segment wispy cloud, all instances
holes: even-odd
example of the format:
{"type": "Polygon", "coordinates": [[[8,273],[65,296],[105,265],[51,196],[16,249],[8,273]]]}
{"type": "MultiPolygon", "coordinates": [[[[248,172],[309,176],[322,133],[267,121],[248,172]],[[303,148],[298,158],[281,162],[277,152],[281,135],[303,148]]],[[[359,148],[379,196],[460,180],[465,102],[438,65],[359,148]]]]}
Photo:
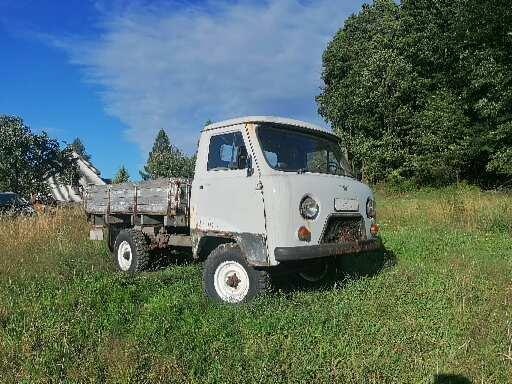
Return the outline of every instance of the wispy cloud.
{"type": "MultiPolygon", "coordinates": [[[[127,137],[139,144],[144,151],[148,150],[158,129],[165,128],[177,145],[190,152],[194,149],[198,132],[207,119],[218,120],[248,114],[269,114],[282,115],[319,122],[314,99],[321,85],[321,55],[326,45],[349,14],[359,9],[361,1],[318,0],[314,1],[294,0],[240,1],[211,1],[199,7],[188,2],[156,3],[121,1],[115,13],[104,21],[103,34],[92,40],[68,42],[62,46],[69,51],[73,63],[83,66],[88,80],[101,85],[107,111],[128,125],[127,137]]],[[[97,8],[104,11],[104,2],[96,2],[97,8]]]]}

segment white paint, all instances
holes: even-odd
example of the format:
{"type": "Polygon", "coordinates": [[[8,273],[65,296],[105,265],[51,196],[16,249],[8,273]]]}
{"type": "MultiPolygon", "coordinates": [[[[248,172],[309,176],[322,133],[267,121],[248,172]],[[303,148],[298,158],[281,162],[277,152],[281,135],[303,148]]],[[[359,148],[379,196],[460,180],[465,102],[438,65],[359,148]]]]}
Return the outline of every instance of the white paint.
{"type": "MultiPolygon", "coordinates": [[[[192,183],[191,206],[196,215],[192,222],[198,225],[194,229],[260,234],[266,236],[269,261],[271,265],[277,265],[274,254],[275,247],[289,247],[319,244],[327,221],[330,215],[337,213],[339,209],[349,209],[360,214],[364,221],[367,238],[371,238],[370,228],[373,221],[366,216],[366,202],[369,197],[373,198],[373,194],[369,187],[353,178],[328,174],[287,172],[276,170],[269,166],[265,159],[256,136],[256,125],[260,118],[248,117],[208,126],[201,135],[197,158],[195,178],[192,183]],[[211,136],[232,131],[242,132],[246,147],[253,158],[254,175],[248,176],[245,170],[207,171],[208,148],[211,136]],[[307,220],[302,217],[299,210],[301,200],[306,195],[311,196],[319,204],[320,210],[315,220],[307,220]],[[297,232],[301,226],[306,226],[311,232],[311,241],[307,243],[298,239],[297,232]],[[260,182],[263,187],[262,191],[257,189],[260,182]],[[339,204],[336,210],[335,201],[339,204]]],[[[319,131],[306,123],[276,118],[268,118],[278,122],[285,121],[294,126],[314,132],[319,131]]]]}
{"type": "Polygon", "coordinates": [[[245,131],[245,124],[208,130],[202,133],[198,150],[195,174],[192,184],[191,203],[197,218],[197,229],[205,231],[220,231],[224,232],[265,234],[265,226],[263,197],[261,191],[257,189],[259,178],[257,172],[248,177],[246,169],[238,170],[207,170],[207,166],[210,138],[214,135],[237,131],[242,132],[246,147],[250,152],[250,147],[248,143],[248,137],[245,131]]]}
{"type": "Polygon", "coordinates": [[[288,118],[272,116],[247,116],[226,120],[208,125],[202,131],[206,131],[225,127],[250,123],[273,123],[280,124],[289,125],[306,128],[308,129],[332,134],[319,126],[309,123],[298,120],[288,118]]]}

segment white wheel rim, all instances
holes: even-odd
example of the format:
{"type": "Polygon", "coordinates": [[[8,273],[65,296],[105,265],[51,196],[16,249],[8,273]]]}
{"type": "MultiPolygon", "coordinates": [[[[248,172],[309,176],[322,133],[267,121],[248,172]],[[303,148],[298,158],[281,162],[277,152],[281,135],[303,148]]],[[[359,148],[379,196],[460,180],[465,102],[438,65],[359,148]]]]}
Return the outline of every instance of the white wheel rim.
{"type": "Polygon", "coordinates": [[[239,263],[232,261],[225,261],[218,266],[214,275],[214,284],[216,292],[223,301],[231,303],[237,303],[242,301],[246,296],[249,290],[249,276],[245,268],[239,263]]]}
{"type": "Polygon", "coordinates": [[[118,248],[117,255],[119,268],[124,271],[128,271],[132,263],[133,256],[132,254],[132,250],[130,244],[126,241],[121,242],[121,243],[118,248]]]}

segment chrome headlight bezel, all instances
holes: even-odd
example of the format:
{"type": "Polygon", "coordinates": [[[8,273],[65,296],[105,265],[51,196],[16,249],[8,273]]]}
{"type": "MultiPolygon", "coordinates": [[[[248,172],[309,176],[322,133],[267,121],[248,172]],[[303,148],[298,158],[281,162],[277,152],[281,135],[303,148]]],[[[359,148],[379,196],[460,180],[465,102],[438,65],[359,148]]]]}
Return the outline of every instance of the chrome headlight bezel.
{"type": "Polygon", "coordinates": [[[301,200],[299,207],[299,211],[302,217],[307,220],[313,220],[317,218],[320,211],[320,207],[316,200],[312,197],[309,195],[305,195],[301,200]]]}
{"type": "Polygon", "coordinates": [[[375,219],[376,217],[376,203],[374,198],[372,197],[368,197],[366,204],[366,213],[367,217],[371,219],[375,219]]]}

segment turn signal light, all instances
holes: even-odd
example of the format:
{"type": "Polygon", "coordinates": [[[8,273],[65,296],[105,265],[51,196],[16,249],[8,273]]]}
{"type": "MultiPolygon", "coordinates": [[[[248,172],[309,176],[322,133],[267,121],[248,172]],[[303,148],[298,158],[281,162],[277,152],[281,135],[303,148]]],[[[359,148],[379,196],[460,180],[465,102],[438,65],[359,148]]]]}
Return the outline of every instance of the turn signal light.
{"type": "Polygon", "coordinates": [[[299,240],[309,242],[311,239],[311,233],[309,229],[304,226],[301,226],[298,230],[298,236],[299,240]]]}
{"type": "Polygon", "coordinates": [[[370,228],[370,233],[374,236],[376,236],[378,234],[380,227],[378,224],[372,224],[370,228]]]}

